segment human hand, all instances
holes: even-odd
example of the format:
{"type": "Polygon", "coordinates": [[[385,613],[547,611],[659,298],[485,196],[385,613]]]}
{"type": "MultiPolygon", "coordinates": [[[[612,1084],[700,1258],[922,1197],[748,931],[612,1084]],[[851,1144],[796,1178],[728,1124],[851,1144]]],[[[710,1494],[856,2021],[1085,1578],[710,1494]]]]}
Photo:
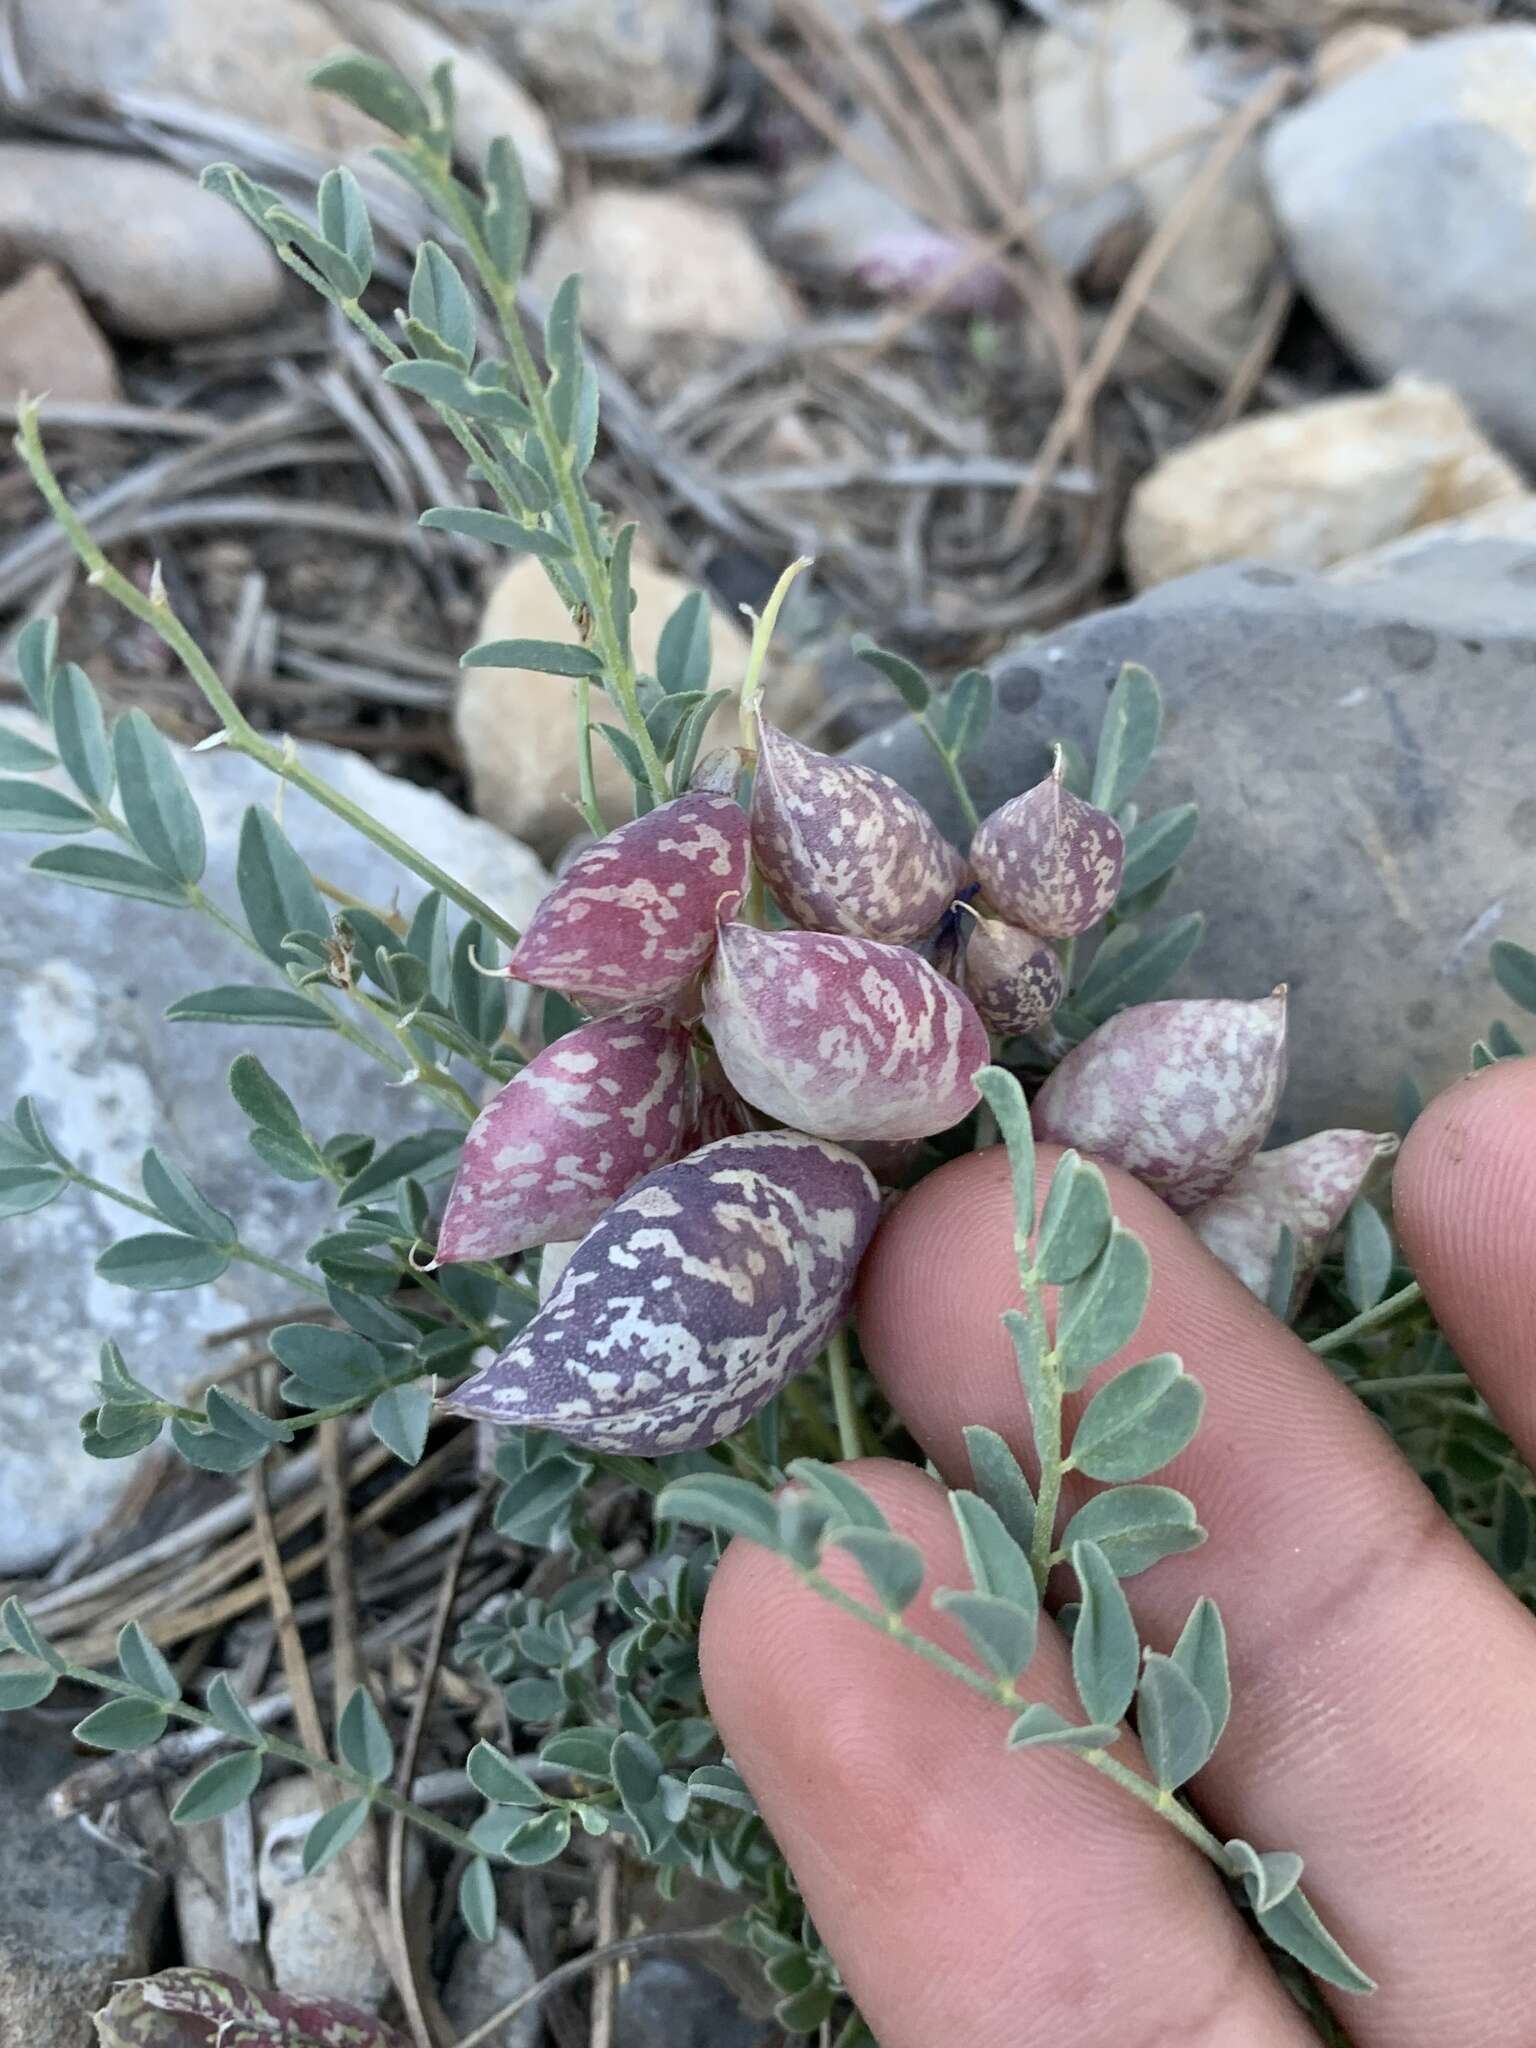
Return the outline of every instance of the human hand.
{"type": "MultiPolygon", "coordinates": [[[[1227,1735],[1189,1794],[1220,1835],[1303,1852],[1308,1895],[1379,1990],[1337,2008],[1358,2048],[1518,2048],[1536,2037],[1536,1623],[1449,1523],[1367,1411],[1145,1189],[1112,1174],[1115,1211],[1148,1245],[1155,1280],[1137,1351],[1177,1350],[1209,1396],[1203,1428],[1165,1477],[1194,1498],[1210,1541],[1131,1580],[1127,1590],[1144,1638],[1166,1650],[1201,1592],[1216,1598],[1228,1625],[1235,1702],[1227,1735]]],[[[1006,1751],[1000,1710],[816,1597],[771,1553],[737,1541],[724,1559],[704,1615],[703,1664],[710,1706],[881,2048],[1277,2048],[1315,2040],[1210,1866],[1172,1830],[1067,1754],[1006,1751]]],[[[1408,1137],[1395,1176],[1396,1221],[1417,1275],[1468,1372],[1526,1459],[1536,1459],[1536,1061],[1500,1063],[1432,1103],[1408,1137]]],[[[1028,1465],[1029,1430],[1002,1311],[1017,1301],[1006,1156],[998,1149],[957,1161],[924,1181],[882,1229],[864,1266],[859,1331],[871,1368],[931,1460],[956,1484],[965,1484],[964,1424],[990,1424],[1028,1465]]],[[[965,1658],[964,1636],[926,1603],[933,1588],[966,1580],[943,1490],[914,1467],[867,1461],[859,1478],[929,1561],[927,1585],[906,1619],[965,1658]]],[[[1066,1641],[1043,1629],[1030,1692],[1074,1713],[1066,1641]]],[[[862,1591],[856,1566],[830,1552],[823,1570],[862,1591]]]]}

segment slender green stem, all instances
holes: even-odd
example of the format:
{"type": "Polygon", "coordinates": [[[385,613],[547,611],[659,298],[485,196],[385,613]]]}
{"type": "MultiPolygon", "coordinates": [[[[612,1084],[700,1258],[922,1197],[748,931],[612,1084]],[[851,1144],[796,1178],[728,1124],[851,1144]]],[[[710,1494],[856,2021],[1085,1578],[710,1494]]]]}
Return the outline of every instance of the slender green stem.
{"type": "Polygon", "coordinates": [[[980,817],[955,754],[948,748],[925,712],[916,713],[917,723],[928,739],[939,759],[955,796],[968,829],[974,833],[980,822],[980,817]]]}
{"type": "MultiPolygon", "coordinates": [[[[456,1849],[474,1855],[489,1855],[493,1861],[510,1861],[493,1851],[482,1849],[466,1831],[346,1765],[263,1731],[258,1742],[245,1741],[242,1746],[295,1765],[312,1775],[328,1776],[388,1811],[400,1814],[417,1826],[456,1849]]],[[[91,1668],[65,1664],[58,1675],[75,1683],[117,1697],[146,1700],[151,1697],[139,1688],[91,1668]]],[[[217,1730],[220,1725],[211,1714],[182,1701],[172,1703],[157,1698],[153,1703],[169,1717],[204,1729],[217,1730]]]]}
{"type": "Polygon", "coordinates": [[[767,657],[782,608],[792,586],[801,573],[812,566],[812,557],[802,556],[792,561],[780,575],[760,615],[755,617],[751,645],[739,697],[739,721],[741,745],[749,760],[755,760],[761,696],[767,657]]]}
{"type": "MultiPolygon", "coordinates": [[[[312,1295],[325,1299],[325,1290],[305,1274],[293,1267],[255,1251],[237,1241],[216,1247],[234,1260],[267,1272],[312,1295]]],[[[71,1166],[65,1166],[61,1170],[74,1185],[98,1195],[151,1220],[164,1229],[174,1229],[160,1212],[149,1203],[109,1184],[101,1182],[71,1166]]],[[[186,1233],[176,1233],[186,1235],[189,1243],[200,1242],[186,1233]]]]}
{"type": "Polygon", "coordinates": [[[1474,1396],[1475,1390],[1467,1380],[1456,1374],[1428,1373],[1399,1376],[1360,1377],[1348,1382],[1351,1391],[1361,1398],[1377,1395],[1441,1394],[1462,1397],[1474,1396]]]}
{"type": "Polygon", "coordinates": [[[37,487],[88,573],[88,580],[157,634],[180,661],[222,723],[227,744],[317,801],[514,948],[520,939],[519,931],[478,896],[306,766],[291,747],[268,740],[251,725],[196,640],[162,595],[146,595],[113,567],[68,500],[48,462],[40,436],[36,402],[22,408],[15,446],[37,487]]]}
{"type": "Polygon", "coordinates": [[[388,1008],[374,999],[359,987],[354,986],[351,991],[354,1000],[392,1035],[412,1063],[406,1077],[416,1082],[468,1123],[473,1123],[478,1113],[477,1105],[462,1086],[432,1061],[421,1054],[411,1041],[408,1026],[388,1008]]]}
{"type": "Polygon", "coordinates": [[[1060,1374],[1048,1357],[1042,1369],[1042,1413],[1034,1416],[1034,1429],[1040,1456],[1040,1477],[1030,1559],[1038,1587],[1043,1591],[1051,1568],[1054,1530],[1059,1507],[1063,1465],[1061,1450],[1062,1390],[1060,1374]]]}
{"type": "MultiPolygon", "coordinates": [[[[850,1595],[814,1568],[800,1568],[799,1575],[810,1588],[840,1610],[858,1618],[964,1684],[974,1692],[1006,1708],[1016,1715],[1029,1704],[1010,1682],[984,1674],[909,1627],[900,1617],[878,1610],[850,1595]]],[[[1221,1841],[1180,1802],[1100,1748],[1071,1752],[1175,1827],[1227,1876],[1235,1873],[1221,1841]]]]}
{"type": "Polygon", "coordinates": [[[852,1377],[849,1334],[846,1325],[832,1337],[827,1346],[827,1359],[838,1432],[840,1456],[845,1460],[856,1460],[864,1455],[852,1377]]]}
{"type": "Polygon", "coordinates": [[[605,837],[607,829],[598,800],[594,772],[591,703],[591,678],[584,676],[577,679],[576,697],[577,713],[577,751],[579,794],[579,809],[588,826],[598,838],[605,837]]]}
{"type": "Polygon", "coordinates": [[[597,551],[570,449],[557,429],[546,390],[525,335],[515,281],[502,273],[492,257],[478,223],[469,210],[442,158],[419,142],[412,145],[419,166],[431,184],[440,210],[460,235],[490,298],[524,399],[534,417],[534,429],[546,455],[573,546],[600,657],[638,749],[652,794],[659,804],[669,796],[665,770],[640,708],[634,664],[624,651],[611,612],[611,578],[597,551]]]}
{"type": "Polygon", "coordinates": [[[1310,1341],[1309,1348],[1316,1354],[1324,1356],[1330,1355],[1355,1339],[1384,1327],[1424,1301],[1422,1290],[1417,1282],[1410,1282],[1407,1286],[1334,1330],[1310,1341]]]}

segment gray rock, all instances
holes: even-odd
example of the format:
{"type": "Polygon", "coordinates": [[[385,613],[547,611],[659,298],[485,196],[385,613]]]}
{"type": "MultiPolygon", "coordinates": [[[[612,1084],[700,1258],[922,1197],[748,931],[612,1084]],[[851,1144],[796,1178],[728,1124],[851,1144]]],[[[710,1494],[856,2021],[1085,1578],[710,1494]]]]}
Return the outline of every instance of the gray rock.
{"type": "Polygon", "coordinates": [[[75,1762],[64,1743],[47,1739],[40,1718],[22,1715],[0,1731],[0,1840],[5,1844],[5,1882],[0,1887],[0,2048],[88,2048],[95,2038],[88,2014],[107,2001],[115,1980],[142,1974],[150,1967],[163,1889],[160,1879],[114,1853],[76,1823],[53,1820],[42,1805],[48,1790],[75,1762]]]}
{"type": "MultiPolygon", "coordinates": [[[[1494,936],[1536,939],[1536,824],[1532,708],[1536,679],[1536,543],[1488,538],[1432,544],[1427,536],[1407,561],[1350,581],[1236,563],[1167,583],[1129,605],[1085,618],[993,663],[1000,712],[967,768],[982,813],[1045,773],[1054,735],[1092,743],[1107,692],[1124,660],[1143,662],[1159,678],[1169,707],[1162,750],[1137,795],[1144,811],[1194,798],[1203,806],[1200,833],[1158,915],[1202,909],[1209,933],[1175,993],[1258,997],[1283,980],[1292,988],[1291,1077],[1278,1130],[1286,1137],[1333,1125],[1391,1128],[1393,1086],[1404,1072],[1437,1089],[1465,1071],[1470,1044],[1506,1006],[1490,981],[1486,953],[1494,936]]],[[[959,820],[922,735],[905,719],[851,750],[912,788],[952,830],[959,820]]]]}
{"type": "Polygon", "coordinates": [[[1316,308],[1363,364],[1382,376],[1412,369],[1456,386],[1493,434],[1526,459],[1536,459],[1536,396],[1528,371],[1536,336],[1536,272],[1531,263],[1531,184],[1536,171],[1536,131],[1529,112],[1536,86],[1536,26],[1502,24],[1430,38],[1357,73],[1273,124],[1263,155],[1269,194],[1293,267],[1316,308]]]}
{"type": "Polygon", "coordinates": [[[715,0],[437,0],[438,12],[449,22],[475,26],[559,124],[574,125],[635,121],[685,127],[701,114],[717,76],[722,42],[715,0]]]}
{"type": "MultiPolygon", "coordinates": [[[[257,1248],[293,1260],[330,1214],[327,1193],[275,1179],[246,1145],[247,1124],[229,1101],[224,1077],[238,1051],[256,1051],[319,1129],[395,1133],[433,1121],[417,1097],[388,1092],[385,1071],[329,1032],[164,1023],[163,1010],[176,997],[224,983],[271,982],[276,972],[199,917],[28,876],[25,863],[48,841],[0,837],[0,1113],[30,1092],[60,1147],[98,1180],[136,1190],[141,1153],[153,1141],[184,1166],[257,1248]]],[[[78,1417],[88,1406],[100,1339],[114,1335],[135,1373],[169,1394],[207,1372],[206,1335],[293,1298],[281,1282],[237,1264],[212,1288],[141,1295],[99,1281],[92,1264],[106,1244],[149,1225],[101,1198],[70,1191],[47,1208],[0,1225],[0,1292],[8,1306],[0,1350],[0,1573],[34,1568],[95,1525],[127,1484],[133,1461],[94,1462],[78,1449],[78,1417]]],[[[521,925],[546,884],[542,868],[526,848],[432,792],[385,776],[356,755],[316,746],[303,751],[316,770],[521,925]]],[[[414,903],[423,891],[381,854],[310,800],[287,790],[282,815],[289,837],[322,876],[368,901],[414,903]]],[[[208,828],[208,893],[238,909],[232,878],[237,834],[247,804],[272,802],[274,783],[260,767],[221,749],[181,757],[208,828]]],[[[5,722],[38,737],[38,725],[12,715],[5,722]]]]}
{"type": "Polygon", "coordinates": [[[265,238],[226,203],[167,165],[127,157],[119,152],[27,142],[0,143],[0,275],[41,259],[64,269],[108,330],[155,341],[222,332],[259,321],[274,310],[282,294],[283,271],[265,238]]]}
{"type": "Polygon", "coordinates": [[[615,2048],[764,2048],[777,2030],[745,2014],[729,1986],[715,1973],[689,1957],[650,1954],[638,1961],[620,1992],[616,2005],[615,2048]]]}
{"type": "Polygon", "coordinates": [[[317,93],[305,76],[314,65],[346,45],[346,34],[316,0],[263,0],[259,7],[209,7],[204,0],[74,0],[64,9],[53,0],[17,0],[11,14],[18,66],[32,92],[48,100],[125,96],[178,101],[223,111],[274,131],[323,156],[361,150],[386,137],[381,127],[334,95],[317,93]]]}
{"type": "MultiPolygon", "coordinates": [[[[318,1787],[310,1777],[293,1776],[266,1788],[256,1809],[260,1844],[257,1871],[259,1893],[270,1909],[264,1938],[273,1981],[279,1991],[293,1995],[324,1994],[376,2013],[390,1992],[391,1975],[375,1940],[350,1852],[308,1876],[302,1869],[302,1843],[323,1809],[318,1787]]],[[[425,1867],[420,1836],[412,1829],[406,1833],[404,1884],[408,1919],[412,1918],[425,1867]]]]}
{"type": "MultiPolygon", "coordinates": [[[[538,1975],[519,1936],[504,1923],[498,1925],[489,1944],[466,1938],[456,1953],[441,1994],[442,2009],[453,2027],[454,2039],[472,2032],[533,1987],[538,1975]]],[[[537,2006],[522,2013],[487,2039],[487,2048],[536,2048],[542,2037],[543,2020],[537,2006]]]]}

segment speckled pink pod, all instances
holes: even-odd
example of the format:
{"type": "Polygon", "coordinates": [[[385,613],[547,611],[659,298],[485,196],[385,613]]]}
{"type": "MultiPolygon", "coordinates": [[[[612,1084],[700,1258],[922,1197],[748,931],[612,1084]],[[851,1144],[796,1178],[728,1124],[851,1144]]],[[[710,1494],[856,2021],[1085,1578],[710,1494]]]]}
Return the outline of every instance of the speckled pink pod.
{"type": "Polygon", "coordinates": [[[520,1071],[479,1115],[467,1136],[439,1234],[437,1254],[439,1264],[499,1259],[540,1243],[582,1235],[642,1174],[677,1156],[684,1146],[688,1089],[689,1031],[658,1008],[588,1022],[560,1038],[520,1071]]]}
{"type": "Polygon", "coordinates": [[[976,918],[967,936],[962,981],[987,1026],[1003,1036],[1034,1032],[1050,1018],[1063,997],[1062,965],[1054,949],[1041,937],[996,919],[976,918]]]}
{"type": "Polygon", "coordinates": [[[852,937],[804,932],[768,932],[737,922],[724,926],[705,989],[704,1016],[722,1067],[745,1101],[774,1119],[833,1140],[912,1139],[948,1129],[980,1099],[972,1077],[990,1058],[985,1028],[968,998],[916,954],[904,948],[852,937]]]}
{"type": "Polygon", "coordinates": [[[965,864],[922,806],[889,777],[872,769],[841,761],[800,744],[765,722],[761,727],[751,820],[753,855],[771,890],[788,913],[804,927],[904,945],[920,937],[941,918],[965,880],[965,864]]]}
{"type": "Polygon", "coordinates": [[[1129,1009],[1103,1024],[1062,1060],[1035,1098],[1032,1116],[1037,1137],[1071,1147],[1127,1170],[1156,1190],[1180,1213],[1188,1213],[1221,1192],[1258,1149],[1274,1118],[1285,1077],[1286,1002],[1283,989],[1260,1001],[1203,1000],[1161,1001],[1129,1009]]]}
{"type": "Polygon", "coordinates": [[[1188,1215],[1190,1226],[1208,1247],[1260,1300],[1268,1299],[1282,1227],[1290,1230],[1295,1248],[1296,1281],[1293,1302],[1317,1267],[1329,1240],[1366,1183],[1377,1162],[1393,1155],[1399,1146],[1396,1136],[1345,1129],[1323,1131],[1275,1150],[1255,1154],[1220,1194],[1188,1215]]]}
{"type": "Polygon", "coordinates": [[[732,915],[746,893],[751,838],[745,814],[729,796],[702,793],[683,796],[620,828],[579,855],[540,905],[509,962],[508,974],[586,1002],[631,1004],[651,1002],[677,995],[708,962],[718,919],[732,915]]]}
{"type": "Polygon", "coordinates": [[[546,1428],[591,1448],[650,1455],[703,1448],[733,1434],[795,1374],[809,1365],[848,1313],[857,1269],[879,1215],[879,1198],[871,1175],[851,1154],[800,1133],[776,1131],[728,1137],[648,1176],[608,1212],[573,1253],[551,1298],[506,1353],[453,1393],[444,1406],[482,1421],[546,1428]]]}
{"type": "Polygon", "coordinates": [[[1049,938],[1061,939],[1086,933],[1106,915],[1118,896],[1124,864],[1124,838],[1113,818],[1069,791],[1055,772],[1033,788],[1008,801],[983,820],[974,837],[969,858],[988,899],[1007,922],[1049,938]]]}

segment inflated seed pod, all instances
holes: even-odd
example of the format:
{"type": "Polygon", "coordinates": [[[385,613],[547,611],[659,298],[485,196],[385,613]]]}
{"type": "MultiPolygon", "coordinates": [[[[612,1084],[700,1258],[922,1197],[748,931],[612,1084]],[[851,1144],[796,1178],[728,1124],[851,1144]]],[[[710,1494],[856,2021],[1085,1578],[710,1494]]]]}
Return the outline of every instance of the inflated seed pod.
{"type": "Polygon", "coordinates": [[[724,926],[704,991],[704,1017],[721,1064],[736,1089],[755,1109],[796,1128],[837,1140],[917,1139],[948,1128],[975,1106],[979,1096],[972,1077],[990,1058],[986,1031],[969,998],[916,954],[904,948],[841,935],[766,930],[735,922],[724,926]]]}
{"type": "Polygon", "coordinates": [[[1039,936],[996,919],[977,916],[970,921],[962,972],[963,984],[989,1028],[1003,1036],[1035,1032],[1050,1018],[1062,999],[1064,984],[1060,959],[1053,948],[1039,936]]]}
{"type": "Polygon", "coordinates": [[[540,1243],[582,1235],[635,1180],[684,1149],[690,1032],[658,1008],[588,1022],[555,1041],[519,1072],[481,1113],[466,1138],[438,1238],[439,1264],[498,1259],[540,1243]]]}
{"type": "Polygon", "coordinates": [[[940,919],[965,879],[965,864],[924,808],[892,779],[870,768],[845,762],[804,746],[766,722],[761,725],[751,819],[754,858],[774,895],[800,925],[900,945],[918,939],[940,919]]]}
{"type": "Polygon", "coordinates": [[[796,1132],[776,1131],[730,1136],[648,1176],[615,1205],[572,1253],[553,1295],[506,1352],[448,1397],[450,1411],[489,1422],[545,1428],[591,1448],[649,1455],[704,1448],[734,1433],[795,1374],[809,1365],[848,1312],[858,1266],[878,1219],[879,1196],[869,1171],[844,1150],[796,1132]]]}
{"type": "Polygon", "coordinates": [[[1258,1149],[1273,1122],[1285,1077],[1286,1003],[1283,989],[1260,1001],[1207,1000],[1159,1001],[1126,1010],[1102,1025],[1063,1059],[1036,1096],[1031,1115],[1036,1135],[1122,1167],[1158,1191],[1180,1213],[1188,1213],[1221,1192],[1258,1149]]]}
{"type": "Polygon", "coordinates": [[[1189,1214],[1189,1225],[1208,1247],[1261,1301],[1269,1297],[1282,1228],[1290,1230],[1295,1252],[1294,1303],[1310,1280],[1330,1239],[1379,1162],[1395,1154],[1399,1141],[1394,1135],[1335,1128],[1275,1149],[1256,1153],[1217,1196],[1189,1214]]]}
{"type": "Polygon", "coordinates": [[[1124,837],[1115,819],[1066,788],[1060,755],[1052,772],[1035,787],[1009,800],[983,820],[973,838],[970,861],[988,899],[1006,921],[1048,938],[1062,939],[1086,933],[1110,911],[1119,893],[1124,863],[1124,837]]]}
{"type": "Polygon", "coordinates": [[[677,995],[707,963],[714,945],[717,921],[734,913],[746,891],[751,844],[745,812],[727,795],[687,794],[619,828],[578,856],[538,908],[507,966],[509,976],[597,1004],[642,1004],[677,995]]]}

